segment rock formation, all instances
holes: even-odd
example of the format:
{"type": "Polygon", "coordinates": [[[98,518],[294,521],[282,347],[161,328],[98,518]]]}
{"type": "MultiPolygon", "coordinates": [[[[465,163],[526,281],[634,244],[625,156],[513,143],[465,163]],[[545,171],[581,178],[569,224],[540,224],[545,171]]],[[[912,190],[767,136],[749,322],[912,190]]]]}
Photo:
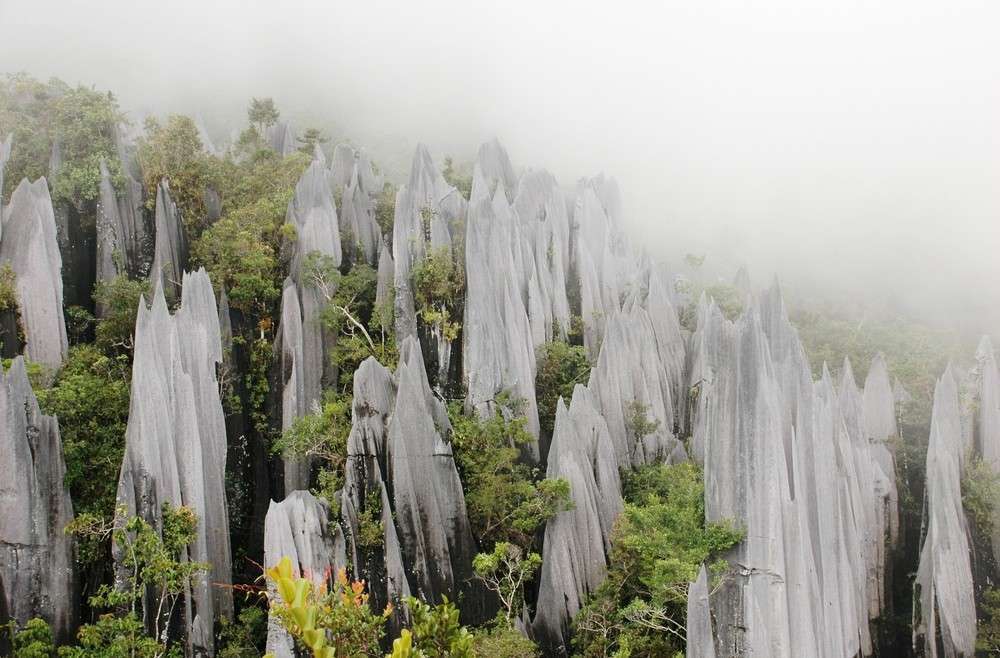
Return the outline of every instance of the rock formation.
{"type": "MultiPolygon", "coordinates": [[[[336,572],[346,566],[343,537],[338,526],[328,522],[329,508],[307,491],[292,491],[280,502],[271,502],[265,521],[264,568],[270,568],[278,564],[285,557],[289,558],[295,575],[311,580],[316,585],[331,584],[336,572]]],[[[292,639],[276,618],[269,616],[266,650],[277,658],[294,658],[296,654],[292,639]]],[[[272,595],[277,595],[271,584],[272,595]]]]}
{"type": "Polygon", "coordinates": [[[150,262],[144,258],[148,240],[143,203],[143,185],[129,172],[129,160],[124,159],[120,162],[123,184],[120,190],[115,188],[110,171],[103,159],[100,166],[101,179],[96,221],[96,281],[110,281],[120,274],[135,276],[144,275],[144,266],[150,262]]]}
{"type": "Polygon", "coordinates": [[[10,203],[4,207],[0,237],[0,266],[9,265],[16,278],[16,289],[20,319],[25,339],[25,355],[30,361],[44,365],[53,372],[59,368],[67,355],[68,345],[63,311],[61,270],[62,262],[57,242],[55,217],[46,179],[41,178],[33,183],[23,179],[11,196],[10,203]]]}
{"type": "Polygon", "coordinates": [[[703,564],[696,579],[688,588],[686,635],[686,658],[715,658],[716,654],[709,599],[709,590],[707,573],[703,564]]]}
{"type": "MultiPolygon", "coordinates": [[[[1000,372],[998,368],[992,344],[988,336],[983,336],[976,353],[978,376],[976,398],[978,409],[978,418],[974,420],[975,432],[975,450],[994,473],[1000,473],[1000,372]]],[[[994,558],[1000,556],[1000,506],[994,508],[991,541],[994,558]]]]}
{"type": "Polygon", "coordinates": [[[162,503],[192,508],[199,520],[196,537],[188,551],[188,558],[209,563],[209,572],[197,578],[190,594],[192,606],[186,608],[184,623],[189,644],[211,652],[211,631],[215,618],[232,616],[231,561],[225,488],[226,442],[225,424],[215,369],[223,360],[218,310],[208,275],[203,270],[183,276],[181,306],[171,316],[161,287],[157,287],[150,308],[143,299],[137,313],[130,411],[126,435],[126,448],[118,488],[118,501],[132,515],[139,515],[157,527],[162,503]]]}
{"type": "Polygon", "coordinates": [[[536,613],[532,627],[536,639],[556,653],[564,656],[568,650],[569,626],[573,617],[605,578],[612,530],[623,505],[615,450],[607,424],[594,404],[591,393],[583,385],[576,385],[569,409],[560,398],[557,407],[555,425],[546,474],[547,478],[564,478],[569,482],[573,508],[557,515],[546,525],[536,613]]]}
{"type": "Polygon", "coordinates": [[[409,336],[400,343],[400,362],[396,377],[398,390],[388,436],[387,463],[391,477],[393,505],[407,574],[411,575],[414,595],[431,602],[440,602],[445,595],[454,600],[458,591],[465,588],[472,578],[471,561],[476,552],[467,516],[463,492],[454,461],[451,444],[446,440],[450,427],[445,407],[434,395],[429,386],[418,342],[409,336]]]}
{"type": "Polygon", "coordinates": [[[13,134],[8,134],[4,140],[0,142],[0,217],[3,217],[3,196],[4,174],[7,162],[10,158],[12,147],[13,134]]]}
{"type": "Polygon", "coordinates": [[[77,604],[75,593],[74,550],[72,537],[63,531],[73,519],[73,509],[69,493],[64,483],[65,472],[58,420],[42,414],[29,382],[23,357],[17,357],[7,373],[0,366],[0,506],[4,510],[0,518],[0,607],[5,608],[13,619],[22,625],[34,617],[41,617],[51,625],[56,638],[60,641],[69,640],[75,627],[77,604]]]}
{"type": "Polygon", "coordinates": [[[927,525],[916,578],[915,595],[919,592],[920,620],[913,619],[914,646],[921,646],[928,658],[937,658],[941,646],[944,657],[972,656],[975,650],[976,630],[976,611],[970,557],[970,545],[961,492],[962,427],[957,386],[950,367],[936,384],[927,456],[926,475],[926,493],[927,525]]]}
{"type": "Polygon", "coordinates": [[[266,141],[272,150],[282,157],[286,157],[295,152],[297,148],[295,134],[289,123],[280,121],[267,128],[266,135],[266,141]]]}
{"type": "Polygon", "coordinates": [[[164,179],[158,184],[155,213],[155,238],[154,255],[150,273],[156,283],[162,286],[167,297],[174,300],[178,297],[184,270],[187,262],[187,251],[183,225],[176,205],[172,200],[168,181],[164,179]]]}
{"type": "MultiPolygon", "coordinates": [[[[395,322],[397,343],[401,343],[405,338],[417,336],[417,319],[411,277],[412,270],[430,250],[452,250],[451,224],[465,221],[467,202],[456,189],[447,183],[434,164],[427,147],[421,144],[415,152],[408,181],[397,193],[392,244],[395,269],[395,322]]],[[[436,372],[447,373],[451,354],[451,343],[438,331],[430,338],[435,344],[436,372]]]]}
{"type": "Polygon", "coordinates": [[[374,174],[371,164],[362,151],[357,151],[345,144],[340,144],[335,148],[330,178],[335,191],[341,195],[340,217],[345,237],[350,237],[351,243],[344,246],[345,250],[355,255],[354,260],[376,264],[382,237],[380,229],[375,219],[376,198],[381,191],[382,179],[374,174]]]}

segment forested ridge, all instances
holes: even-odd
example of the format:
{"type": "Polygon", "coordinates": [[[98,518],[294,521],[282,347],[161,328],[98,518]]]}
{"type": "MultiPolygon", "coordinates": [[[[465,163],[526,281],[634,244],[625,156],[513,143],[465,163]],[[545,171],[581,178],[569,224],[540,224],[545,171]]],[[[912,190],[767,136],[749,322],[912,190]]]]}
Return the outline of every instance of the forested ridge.
{"type": "Polygon", "coordinates": [[[722,656],[993,655],[1000,650],[1000,590],[994,589],[1000,543],[1000,377],[989,337],[977,343],[905,318],[857,315],[785,299],[778,281],[761,289],[745,269],[720,279],[709,255],[690,254],[671,271],[627,234],[618,184],[602,174],[566,186],[542,169],[515,168],[499,140],[483,144],[472,162],[434,161],[427,146],[417,146],[407,180],[390,180],[366,151],[319,127],[294,127],[271,98],[249,98],[246,118],[222,140],[195,118],[176,114],[131,121],[111,92],[18,75],[0,81],[0,428],[0,652],[15,656],[553,656],[722,656]]]}

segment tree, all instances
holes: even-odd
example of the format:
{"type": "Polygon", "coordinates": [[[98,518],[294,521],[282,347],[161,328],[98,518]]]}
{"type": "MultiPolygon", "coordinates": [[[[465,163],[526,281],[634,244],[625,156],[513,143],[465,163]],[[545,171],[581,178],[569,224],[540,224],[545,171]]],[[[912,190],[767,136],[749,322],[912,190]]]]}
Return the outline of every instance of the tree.
{"type": "Polygon", "coordinates": [[[276,123],[280,115],[272,98],[269,97],[260,99],[252,98],[248,111],[249,122],[257,129],[259,135],[264,136],[268,128],[276,123]]]}
{"type": "Polygon", "coordinates": [[[526,549],[532,546],[537,530],[554,515],[571,507],[568,482],[563,479],[541,479],[538,471],[520,460],[520,447],[535,440],[526,430],[523,416],[506,419],[500,410],[501,405],[514,410],[519,406],[504,399],[493,415],[485,419],[463,414],[459,403],[450,405],[449,412],[452,428],[451,440],[458,469],[462,480],[470,523],[481,546],[490,550],[496,542],[510,542],[526,549]]]}
{"type": "Polygon", "coordinates": [[[324,137],[319,129],[315,128],[307,128],[302,136],[296,139],[302,144],[298,150],[308,156],[312,157],[317,146],[327,143],[329,139],[324,137]]]}
{"type": "Polygon", "coordinates": [[[125,355],[130,357],[133,349],[133,339],[137,310],[144,295],[148,300],[151,291],[148,281],[130,279],[124,275],[119,275],[109,281],[100,281],[96,284],[93,295],[95,302],[104,312],[96,327],[95,346],[109,356],[125,355]]]}
{"type": "Polygon", "coordinates": [[[532,579],[541,564],[541,556],[537,553],[528,553],[526,556],[521,548],[508,542],[498,542],[491,553],[480,553],[473,559],[473,567],[476,574],[486,585],[489,589],[497,594],[505,611],[504,621],[509,626],[520,613],[523,603],[523,592],[525,584],[532,579]]]}
{"type": "Polygon", "coordinates": [[[627,648],[635,658],[670,655],[684,649],[687,584],[694,580],[701,565],[707,562],[713,574],[720,574],[728,566],[718,556],[742,540],[743,534],[729,523],[707,523],[704,514],[704,486],[699,466],[689,462],[675,465],[647,465],[624,479],[626,506],[613,531],[608,577],[574,619],[575,645],[583,656],[607,656],[617,649],[627,648]]]}
{"type": "Polygon", "coordinates": [[[435,249],[429,249],[412,270],[413,290],[418,313],[423,322],[450,342],[458,337],[461,327],[460,316],[460,306],[463,299],[465,284],[464,268],[454,259],[450,248],[446,246],[435,249]]]}
{"type": "Polygon", "coordinates": [[[544,343],[540,349],[535,383],[541,432],[550,437],[553,431],[557,403],[560,396],[568,402],[572,397],[576,384],[587,384],[591,368],[586,351],[582,346],[572,346],[560,340],[544,343]]]}

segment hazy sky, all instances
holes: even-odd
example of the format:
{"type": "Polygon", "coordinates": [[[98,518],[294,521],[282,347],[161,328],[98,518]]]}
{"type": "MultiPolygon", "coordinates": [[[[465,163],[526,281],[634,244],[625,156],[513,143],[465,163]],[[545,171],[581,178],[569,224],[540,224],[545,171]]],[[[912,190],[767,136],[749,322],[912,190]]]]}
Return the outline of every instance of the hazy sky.
{"type": "Polygon", "coordinates": [[[393,169],[422,140],[438,152],[469,158],[480,142],[498,135],[517,166],[549,167],[565,184],[601,170],[620,179],[633,234],[651,251],[672,258],[689,251],[704,253],[725,271],[745,260],[758,284],[777,271],[788,288],[821,286],[852,296],[957,316],[980,331],[1000,329],[1000,2],[949,0],[686,2],[362,2],[139,0],[90,1],[0,0],[0,71],[23,71],[114,89],[125,107],[139,111],[199,113],[212,129],[241,114],[249,96],[273,96],[287,114],[325,125],[334,124],[357,143],[370,145],[393,169]]]}

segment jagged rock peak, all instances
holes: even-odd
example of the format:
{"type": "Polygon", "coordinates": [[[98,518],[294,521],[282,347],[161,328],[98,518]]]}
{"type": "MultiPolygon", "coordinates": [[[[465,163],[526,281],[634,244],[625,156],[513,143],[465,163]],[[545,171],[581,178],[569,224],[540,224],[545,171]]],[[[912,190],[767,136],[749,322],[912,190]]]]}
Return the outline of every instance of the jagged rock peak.
{"type": "Polygon", "coordinates": [[[531,626],[537,639],[554,652],[565,656],[568,648],[570,621],[605,578],[612,530],[623,505],[616,456],[608,427],[586,387],[577,384],[568,410],[561,397],[557,404],[555,425],[546,476],[550,478],[564,478],[569,481],[573,507],[550,520],[546,526],[536,615],[531,626]]]}
{"type": "Polygon", "coordinates": [[[130,411],[126,434],[125,454],[118,485],[118,501],[131,515],[139,515],[158,527],[161,503],[190,507],[199,518],[196,536],[188,552],[189,559],[209,563],[209,572],[197,578],[192,589],[193,616],[187,614],[187,637],[210,644],[211,633],[202,634],[218,617],[232,617],[231,564],[225,482],[227,444],[225,423],[215,371],[223,358],[218,309],[209,277],[204,270],[183,275],[181,305],[171,316],[161,286],[155,289],[151,307],[142,299],[137,313],[130,411]]]}
{"type": "Polygon", "coordinates": [[[495,137],[492,141],[484,143],[479,147],[477,155],[477,162],[485,179],[493,185],[498,182],[503,185],[506,194],[513,195],[516,189],[518,180],[506,150],[495,137]]]}
{"type": "Polygon", "coordinates": [[[476,551],[467,516],[463,490],[457,473],[450,443],[444,439],[450,428],[444,406],[433,394],[428,384],[419,346],[414,338],[408,336],[400,345],[400,362],[397,374],[398,392],[388,438],[388,468],[392,478],[393,504],[407,573],[412,574],[414,593],[428,601],[440,602],[445,595],[454,600],[471,578],[471,561],[476,551]]]}
{"type": "MultiPolygon", "coordinates": [[[[336,572],[346,566],[343,537],[339,527],[328,521],[330,514],[327,505],[307,491],[291,491],[282,502],[271,501],[265,518],[264,567],[271,568],[287,557],[290,561],[295,575],[311,580],[315,585],[330,584],[336,572]]],[[[277,658],[294,658],[298,655],[295,651],[293,640],[278,620],[269,615],[266,650],[277,658]]],[[[278,596],[271,584],[272,596],[278,596]]]]}
{"type": "MultiPolygon", "coordinates": [[[[149,262],[146,254],[148,238],[143,199],[143,185],[131,174],[129,149],[119,141],[119,164],[122,174],[122,189],[116,189],[106,163],[102,159],[100,167],[99,201],[96,222],[96,280],[109,281],[121,274],[137,276],[144,274],[144,267],[149,262]]],[[[98,307],[98,315],[104,311],[98,307]]]]}
{"type": "MultiPolygon", "coordinates": [[[[988,336],[984,336],[980,341],[976,354],[978,377],[978,389],[976,393],[976,400],[978,404],[978,417],[975,424],[975,448],[981,457],[995,473],[1000,473],[1000,375],[992,343],[988,336]]],[[[1000,509],[994,509],[991,540],[994,556],[1000,556],[1000,509]]]]}
{"type": "Polygon", "coordinates": [[[716,658],[716,653],[709,601],[709,589],[706,567],[702,565],[695,581],[689,585],[687,599],[686,633],[687,643],[686,658],[716,658]]]}
{"type": "Polygon", "coordinates": [[[266,136],[266,140],[272,150],[281,156],[286,157],[297,150],[295,134],[291,126],[288,122],[280,121],[268,127],[266,136]]]}
{"type": "Polygon", "coordinates": [[[43,177],[30,184],[25,178],[12,193],[10,203],[4,207],[0,236],[0,264],[9,265],[15,275],[19,314],[26,340],[25,354],[28,360],[44,365],[54,373],[66,358],[68,346],[63,309],[62,261],[57,242],[55,217],[46,179],[43,177]]]}
{"type": "Polygon", "coordinates": [[[747,268],[745,265],[741,265],[734,276],[732,283],[732,286],[744,296],[749,295],[753,292],[751,279],[747,268]]]}
{"type": "Polygon", "coordinates": [[[286,221],[296,227],[296,241],[291,272],[296,281],[301,284],[301,269],[307,256],[314,251],[331,258],[335,266],[340,267],[342,255],[338,217],[322,154],[318,153],[301,177],[296,186],[294,196],[289,203],[286,221]]]}
{"type": "Polygon", "coordinates": [[[74,518],[69,492],[64,484],[65,468],[57,418],[42,414],[29,382],[23,357],[16,357],[6,375],[0,365],[0,502],[4,511],[0,516],[0,608],[6,608],[13,619],[22,625],[32,618],[41,617],[50,623],[58,641],[68,641],[73,634],[76,618],[76,607],[73,539],[63,530],[74,518]]]}
{"type": "Polygon", "coordinates": [[[926,464],[926,500],[928,519],[916,582],[919,592],[920,619],[914,619],[914,646],[921,646],[930,658],[937,658],[939,645],[943,648],[944,656],[972,656],[975,649],[977,623],[968,531],[962,504],[961,477],[962,428],[957,385],[949,367],[936,384],[926,464]]]}
{"type": "Polygon", "coordinates": [[[165,178],[158,184],[155,211],[155,238],[154,255],[150,273],[156,283],[162,286],[167,297],[175,300],[179,293],[187,260],[186,242],[182,220],[179,212],[171,197],[169,183],[165,178]]]}

